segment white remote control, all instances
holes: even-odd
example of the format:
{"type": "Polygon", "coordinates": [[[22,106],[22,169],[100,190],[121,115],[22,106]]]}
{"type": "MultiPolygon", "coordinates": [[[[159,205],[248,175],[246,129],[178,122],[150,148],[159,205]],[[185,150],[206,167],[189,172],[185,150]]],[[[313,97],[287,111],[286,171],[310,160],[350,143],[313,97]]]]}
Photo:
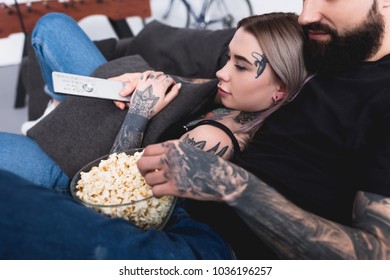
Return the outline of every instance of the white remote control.
{"type": "Polygon", "coordinates": [[[98,98],[114,100],[119,101],[129,102],[131,96],[124,97],[119,94],[124,85],[122,82],[104,79],[85,76],[71,74],[58,72],[52,72],[54,91],[60,93],[80,96],[98,98]]]}

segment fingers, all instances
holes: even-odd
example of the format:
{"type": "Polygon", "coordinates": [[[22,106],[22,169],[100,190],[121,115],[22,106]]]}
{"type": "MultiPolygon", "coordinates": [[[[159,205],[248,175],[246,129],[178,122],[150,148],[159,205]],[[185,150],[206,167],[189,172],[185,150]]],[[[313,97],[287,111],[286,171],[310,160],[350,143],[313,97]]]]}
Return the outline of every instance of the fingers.
{"type": "Polygon", "coordinates": [[[153,186],[152,191],[154,196],[159,197],[166,195],[169,195],[178,196],[178,194],[173,187],[169,182],[164,182],[166,183],[158,184],[153,186]]]}
{"type": "Polygon", "coordinates": [[[145,81],[149,79],[152,80],[164,74],[164,73],[160,71],[155,71],[149,70],[144,72],[143,72],[140,79],[141,81],[145,81]]]}
{"type": "Polygon", "coordinates": [[[149,145],[145,150],[142,157],[138,161],[137,165],[140,172],[145,179],[145,182],[152,187],[153,196],[160,197],[164,195],[176,195],[175,188],[172,181],[167,174],[169,173],[168,167],[164,165],[163,159],[167,150],[161,144],[149,145]]]}
{"type": "Polygon", "coordinates": [[[142,73],[137,72],[135,73],[126,73],[119,76],[109,78],[109,80],[113,80],[123,82],[127,82],[134,83],[136,84],[140,78],[142,74],[142,73]]]}
{"type": "Polygon", "coordinates": [[[162,144],[158,143],[159,144],[154,144],[148,145],[148,146],[144,148],[143,157],[150,156],[160,155],[166,152],[166,149],[162,144]]]}
{"type": "Polygon", "coordinates": [[[171,89],[166,95],[165,98],[165,102],[166,100],[167,104],[171,102],[174,98],[176,98],[178,94],[181,87],[181,83],[177,83],[179,84],[175,84],[171,89]]]}
{"type": "Polygon", "coordinates": [[[149,70],[142,73],[140,80],[144,82],[151,83],[152,83],[157,86],[165,87],[167,91],[168,89],[168,88],[177,83],[172,79],[172,77],[163,73],[164,72],[157,71],[153,71],[149,70]]]}
{"type": "MultiPolygon", "coordinates": [[[[116,77],[108,78],[111,80],[122,81],[124,85],[120,93],[121,96],[128,96],[132,94],[137,87],[137,86],[141,86],[141,88],[148,85],[153,84],[154,87],[159,87],[160,89],[159,93],[162,98],[163,102],[163,107],[170,103],[178,94],[181,84],[177,84],[169,75],[165,75],[162,71],[155,71],[149,70],[142,73],[126,73],[116,77]],[[141,85],[145,82],[144,86],[141,85]]],[[[118,101],[114,101],[115,106],[122,110],[126,109],[128,103],[118,101]]]]}
{"type": "Polygon", "coordinates": [[[125,97],[130,95],[135,89],[137,85],[137,84],[130,82],[126,82],[121,90],[119,94],[120,94],[120,95],[125,97]]]}
{"type": "Polygon", "coordinates": [[[155,170],[146,174],[145,175],[144,177],[146,182],[151,186],[155,186],[161,184],[167,183],[167,181],[164,174],[165,174],[165,171],[163,170],[157,170],[159,169],[155,170]]]}
{"type": "Polygon", "coordinates": [[[138,160],[137,165],[138,168],[140,172],[143,176],[147,176],[145,175],[150,172],[154,172],[156,170],[160,170],[162,167],[162,156],[165,154],[166,150],[161,144],[153,144],[155,145],[150,145],[145,148],[142,157],[138,160]]]}
{"type": "Polygon", "coordinates": [[[126,104],[123,102],[118,101],[114,101],[114,103],[116,106],[117,107],[121,110],[124,110],[126,108],[126,104]]]}
{"type": "MultiPolygon", "coordinates": [[[[119,94],[124,97],[129,95],[133,92],[136,87],[139,80],[142,74],[137,72],[135,73],[126,73],[119,76],[109,78],[109,80],[113,80],[122,82],[124,85],[120,93],[119,94]]],[[[127,106],[128,108],[128,103],[118,101],[114,101],[115,106],[122,110],[126,109],[127,106]]]]}

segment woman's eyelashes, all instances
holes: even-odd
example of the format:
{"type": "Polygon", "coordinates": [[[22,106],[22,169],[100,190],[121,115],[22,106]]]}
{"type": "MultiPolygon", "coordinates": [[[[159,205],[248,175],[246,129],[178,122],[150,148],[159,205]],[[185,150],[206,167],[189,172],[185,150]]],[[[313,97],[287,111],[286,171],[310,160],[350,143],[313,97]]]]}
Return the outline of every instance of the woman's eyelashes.
{"type": "MultiPolygon", "coordinates": [[[[244,71],[248,69],[244,66],[237,63],[234,63],[235,68],[239,71],[244,71]]],[[[224,55],[227,57],[228,61],[229,63],[231,59],[230,53],[228,52],[224,55]]]]}
{"type": "Polygon", "coordinates": [[[238,64],[234,64],[234,65],[237,69],[239,71],[245,71],[246,69],[246,67],[244,66],[242,66],[238,64]]]}

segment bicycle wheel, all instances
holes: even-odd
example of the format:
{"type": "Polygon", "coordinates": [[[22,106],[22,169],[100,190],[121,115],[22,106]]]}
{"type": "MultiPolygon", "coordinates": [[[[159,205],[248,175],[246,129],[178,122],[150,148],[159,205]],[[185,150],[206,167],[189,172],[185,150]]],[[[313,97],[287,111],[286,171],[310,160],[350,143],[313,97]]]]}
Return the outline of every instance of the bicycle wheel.
{"type": "Polygon", "coordinates": [[[238,22],[243,18],[248,16],[253,15],[253,11],[252,6],[249,0],[210,0],[209,4],[205,12],[205,18],[206,28],[211,29],[220,29],[236,27],[238,22]]]}
{"type": "Polygon", "coordinates": [[[190,14],[182,0],[150,0],[151,8],[151,17],[143,20],[144,25],[152,21],[153,20],[157,20],[165,24],[177,27],[188,27],[190,20],[190,14]]]}

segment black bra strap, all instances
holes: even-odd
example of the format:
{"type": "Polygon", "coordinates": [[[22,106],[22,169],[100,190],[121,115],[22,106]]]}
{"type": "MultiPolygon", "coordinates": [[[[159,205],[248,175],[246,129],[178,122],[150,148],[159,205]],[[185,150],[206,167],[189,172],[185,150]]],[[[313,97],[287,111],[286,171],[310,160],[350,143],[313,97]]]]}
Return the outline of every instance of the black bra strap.
{"type": "Polygon", "coordinates": [[[196,127],[202,125],[209,125],[220,128],[222,130],[230,137],[233,144],[234,157],[235,156],[240,152],[240,150],[239,143],[234,135],[228,127],[217,121],[210,119],[204,119],[190,126],[186,127],[186,129],[191,130],[196,127]]]}

